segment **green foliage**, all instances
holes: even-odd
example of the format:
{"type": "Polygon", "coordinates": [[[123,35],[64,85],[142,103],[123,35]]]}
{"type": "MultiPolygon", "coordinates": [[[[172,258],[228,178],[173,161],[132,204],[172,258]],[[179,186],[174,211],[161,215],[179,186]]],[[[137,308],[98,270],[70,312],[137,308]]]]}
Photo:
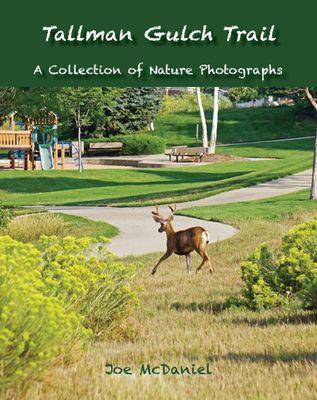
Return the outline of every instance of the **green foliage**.
{"type": "MultiPolygon", "coordinates": [[[[135,272],[135,265],[127,265],[118,261],[113,254],[105,249],[103,244],[98,244],[96,240],[86,237],[76,239],[70,236],[60,239],[54,236],[48,237],[43,236],[40,245],[44,263],[43,270],[43,276],[49,287],[49,292],[53,293],[66,304],[67,309],[75,311],[84,317],[84,326],[92,331],[94,335],[99,336],[105,333],[105,329],[117,318],[124,315],[125,310],[128,305],[136,302],[136,294],[130,287],[130,282],[135,272]]],[[[105,238],[100,238],[105,244],[109,241],[105,238]]]]}
{"type": "Polygon", "coordinates": [[[256,221],[269,221],[282,222],[296,214],[310,211],[317,212],[317,202],[311,201],[309,198],[309,193],[307,189],[303,191],[301,191],[266,199],[216,205],[191,208],[181,211],[182,214],[192,216],[197,218],[238,225],[242,222],[258,220],[256,221]]]}
{"type": "MultiPolygon", "coordinates": [[[[255,141],[289,138],[314,135],[316,123],[311,119],[305,119],[299,118],[295,111],[294,107],[253,107],[245,109],[234,108],[221,109],[219,113],[218,132],[217,144],[224,143],[255,141]]],[[[200,121],[198,110],[190,112],[173,112],[167,113],[168,108],[164,114],[160,113],[155,123],[155,130],[153,134],[164,138],[168,146],[185,145],[196,145],[196,126],[200,121]]],[[[208,126],[208,133],[211,128],[212,108],[212,104],[209,100],[205,110],[208,126]]],[[[175,97],[169,96],[168,101],[176,102],[179,97],[175,97]]],[[[199,142],[201,139],[201,131],[200,129],[199,142]]],[[[228,152],[232,150],[232,148],[228,148],[228,152]]]]}
{"type": "Polygon", "coordinates": [[[141,133],[143,134],[118,135],[108,138],[98,139],[100,138],[85,140],[86,143],[99,142],[122,142],[123,144],[122,155],[137,155],[156,154],[165,153],[165,142],[162,138],[155,136],[151,134],[141,133]]]}
{"type": "Polygon", "coordinates": [[[126,88],[116,99],[115,103],[111,106],[106,107],[105,111],[107,117],[105,126],[106,134],[125,134],[138,132],[143,129],[154,120],[161,106],[162,95],[158,88],[126,88]]]}
{"type": "Polygon", "coordinates": [[[53,237],[43,237],[39,249],[32,245],[18,242],[7,236],[0,239],[0,388],[4,388],[39,372],[57,357],[64,355],[77,343],[81,343],[91,336],[99,337],[120,318],[125,315],[129,307],[137,301],[136,294],[129,286],[135,271],[135,265],[124,265],[118,261],[97,242],[89,238],[76,239],[71,237],[60,239],[53,237]]]}
{"type": "Polygon", "coordinates": [[[228,94],[229,98],[233,103],[242,102],[247,102],[255,99],[259,97],[259,92],[258,88],[246,87],[233,87],[229,89],[228,94]]]}
{"type": "Polygon", "coordinates": [[[278,257],[275,259],[266,245],[263,245],[252,254],[242,265],[242,278],[246,286],[243,294],[249,307],[253,309],[268,308],[279,305],[288,301],[288,299],[299,297],[302,301],[304,307],[317,309],[317,219],[299,225],[290,230],[289,232],[283,239],[278,257]]]}
{"type": "Polygon", "coordinates": [[[95,132],[102,131],[106,121],[105,108],[110,107],[114,104],[115,98],[120,92],[120,89],[116,89],[96,87],[66,87],[56,90],[55,102],[57,108],[57,112],[61,117],[64,125],[64,129],[68,127],[74,130],[80,126],[83,130],[83,133],[88,135],[91,132],[95,132]]]}
{"type": "Polygon", "coordinates": [[[253,309],[267,308],[281,304],[281,298],[275,290],[277,286],[276,278],[276,264],[274,260],[273,255],[265,244],[264,244],[258,249],[243,263],[241,268],[242,272],[242,280],[245,282],[246,288],[243,293],[245,298],[248,300],[248,305],[253,309]]]}
{"type": "MultiPolygon", "coordinates": [[[[176,113],[199,112],[196,93],[191,92],[187,92],[177,96],[164,96],[161,113],[163,115],[167,114],[176,113]]],[[[201,93],[202,98],[203,106],[206,112],[213,108],[213,98],[210,94],[201,93]]],[[[219,108],[222,109],[230,108],[232,105],[230,101],[221,97],[219,100],[219,108]]]]}
{"type": "Polygon", "coordinates": [[[2,120],[10,111],[16,110],[18,113],[16,118],[25,116],[36,117],[41,109],[45,108],[56,113],[59,117],[63,125],[63,130],[70,130],[74,132],[80,123],[84,133],[97,132],[102,129],[106,121],[105,108],[114,105],[114,100],[122,90],[117,88],[83,87],[58,87],[46,88],[39,87],[35,88],[0,88],[0,103],[2,120]],[[80,116],[77,114],[80,109],[80,116]]]}
{"type": "Polygon", "coordinates": [[[13,217],[13,214],[11,210],[6,208],[0,207],[0,229],[6,228],[8,225],[10,221],[13,217]]]}
{"type": "Polygon", "coordinates": [[[63,303],[57,298],[52,296],[48,293],[46,285],[41,276],[42,269],[40,253],[34,246],[17,242],[7,236],[0,238],[0,370],[0,388],[4,387],[26,377],[39,370],[63,351],[70,342],[75,340],[77,336],[86,334],[84,328],[80,328],[80,316],[71,311],[66,310],[63,303]]]}
{"type": "MultiPolygon", "coordinates": [[[[306,116],[311,116],[315,117],[316,113],[305,93],[304,88],[300,87],[293,87],[291,88],[270,88],[273,90],[273,94],[280,97],[287,97],[294,100],[296,113],[301,116],[305,117],[306,116]]],[[[309,91],[314,98],[317,99],[317,87],[309,87],[309,91]]]]}

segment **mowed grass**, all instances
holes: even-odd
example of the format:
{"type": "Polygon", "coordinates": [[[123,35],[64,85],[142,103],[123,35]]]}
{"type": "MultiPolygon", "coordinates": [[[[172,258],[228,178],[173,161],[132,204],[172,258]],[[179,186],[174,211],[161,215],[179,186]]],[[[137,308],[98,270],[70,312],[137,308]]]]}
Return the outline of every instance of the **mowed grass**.
{"type": "MultiPolygon", "coordinates": [[[[74,365],[52,368],[41,383],[33,383],[24,398],[33,400],[82,399],[183,399],[252,400],[257,399],[266,400],[279,399],[298,400],[315,398],[317,387],[316,374],[317,352],[316,314],[294,308],[254,312],[242,309],[226,309],[225,302],[228,296],[237,295],[243,287],[240,275],[240,264],[261,242],[266,242],[274,248],[278,247],[283,236],[291,226],[311,218],[316,214],[304,199],[306,192],[293,195],[304,205],[301,210],[294,210],[292,200],[288,195],[276,199],[276,208],[285,207],[283,218],[276,212],[274,207],[267,207],[267,213],[260,212],[258,202],[248,202],[249,213],[256,216],[251,220],[242,213],[235,218],[229,218],[241,230],[229,240],[209,245],[209,251],[215,271],[211,277],[206,269],[197,274],[186,275],[184,258],[173,256],[160,266],[155,276],[150,276],[150,270],[161,254],[152,254],[136,258],[130,257],[126,261],[142,261],[145,267],[139,271],[137,283],[144,287],[139,308],[125,324],[127,336],[92,345],[84,356],[74,365]],[[205,365],[210,363],[213,374],[209,376],[139,376],[139,368],[142,363],[149,363],[153,366],[165,363],[171,366],[205,365]],[[133,367],[134,375],[109,376],[104,373],[106,363],[133,367]]],[[[193,262],[196,267],[200,259],[195,255],[193,262]]],[[[225,210],[221,218],[226,219],[227,215],[225,210]]]]}
{"type": "Polygon", "coordinates": [[[309,192],[306,190],[302,191],[261,200],[249,202],[241,202],[218,205],[190,208],[179,211],[178,214],[189,216],[202,219],[238,225],[242,221],[252,221],[256,220],[271,221],[276,221],[280,222],[304,211],[315,211],[317,214],[317,201],[313,201],[309,199],[309,192]]]}
{"type": "Polygon", "coordinates": [[[76,171],[0,171],[0,203],[7,206],[48,205],[118,205],[122,206],[133,205],[137,206],[182,201],[187,201],[204,197],[220,192],[253,185],[303,170],[311,167],[313,142],[309,139],[286,142],[274,142],[218,148],[219,152],[247,157],[267,157],[273,159],[257,161],[239,161],[223,162],[194,167],[122,170],[118,169],[100,170],[87,170],[80,174],[76,171]]]}
{"type": "MultiPolygon", "coordinates": [[[[315,123],[312,119],[299,119],[296,115],[294,107],[284,107],[268,108],[264,107],[244,109],[225,109],[219,111],[218,139],[218,143],[227,143],[253,141],[289,138],[314,135],[315,123]]],[[[196,124],[200,123],[199,112],[188,113],[183,113],[163,114],[158,117],[155,125],[156,129],[154,134],[164,138],[168,146],[177,145],[196,145],[196,124]]],[[[208,131],[210,135],[212,111],[205,109],[208,123],[208,131]]]]}

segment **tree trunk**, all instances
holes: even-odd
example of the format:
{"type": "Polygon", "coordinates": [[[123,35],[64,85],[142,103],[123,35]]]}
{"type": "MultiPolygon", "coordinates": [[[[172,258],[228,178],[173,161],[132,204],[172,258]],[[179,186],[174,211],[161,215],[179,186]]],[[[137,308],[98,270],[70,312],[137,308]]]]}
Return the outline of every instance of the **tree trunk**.
{"type": "Polygon", "coordinates": [[[78,108],[77,115],[78,133],[78,171],[81,172],[82,172],[82,156],[81,133],[81,119],[80,108],[78,108]]]}
{"type": "Polygon", "coordinates": [[[202,102],[200,86],[196,88],[197,99],[200,115],[201,122],[202,126],[202,143],[203,147],[207,148],[208,146],[208,139],[207,126],[205,114],[202,102]]]}
{"type": "MultiPolygon", "coordinates": [[[[312,179],[311,188],[310,199],[315,200],[317,200],[317,127],[316,129],[315,139],[314,154],[313,164],[312,179]]],[[[317,113],[317,102],[310,92],[308,87],[305,88],[305,93],[308,99],[315,110],[317,113]]]]}
{"type": "Polygon", "coordinates": [[[312,180],[310,198],[313,200],[317,200],[317,127],[316,129],[315,137],[314,156],[313,167],[312,176],[312,180]]]}
{"type": "Polygon", "coordinates": [[[217,133],[218,123],[218,109],[219,87],[214,87],[213,106],[213,116],[211,134],[210,146],[210,150],[211,154],[214,154],[216,150],[217,133]]]}

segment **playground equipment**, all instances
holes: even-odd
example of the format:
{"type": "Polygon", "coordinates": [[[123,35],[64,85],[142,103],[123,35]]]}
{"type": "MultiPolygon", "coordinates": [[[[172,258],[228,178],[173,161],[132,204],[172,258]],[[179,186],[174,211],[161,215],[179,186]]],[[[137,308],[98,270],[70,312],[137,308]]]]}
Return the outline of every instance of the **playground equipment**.
{"type": "Polygon", "coordinates": [[[65,151],[71,154],[75,163],[78,162],[79,149],[71,142],[64,142],[58,143],[57,135],[58,119],[56,114],[50,111],[44,109],[39,111],[38,115],[34,118],[26,117],[22,118],[23,122],[15,123],[15,117],[18,112],[12,112],[8,115],[9,125],[9,130],[0,130],[0,150],[9,150],[10,166],[13,170],[16,166],[16,160],[24,158],[24,169],[35,169],[36,165],[35,161],[37,153],[39,154],[42,170],[58,169],[59,165],[63,170],[65,166],[65,151]],[[24,130],[16,130],[17,125],[24,130]],[[59,157],[61,161],[59,164],[59,157]]]}
{"type": "Polygon", "coordinates": [[[24,170],[35,169],[34,148],[34,144],[32,141],[32,132],[28,130],[18,131],[6,130],[2,130],[0,133],[0,149],[8,150],[10,153],[10,167],[14,169],[15,167],[16,155],[16,151],[20,151],[24,159],[24,170]]]}

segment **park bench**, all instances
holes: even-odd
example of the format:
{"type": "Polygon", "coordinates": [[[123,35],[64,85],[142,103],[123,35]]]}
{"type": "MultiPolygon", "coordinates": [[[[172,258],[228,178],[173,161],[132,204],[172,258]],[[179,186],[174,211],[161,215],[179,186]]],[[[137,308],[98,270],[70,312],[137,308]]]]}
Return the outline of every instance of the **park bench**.
{"type": "Polygon", "coordinates": [[[172,146],[171,149],[166,151],[165,154],[166,155],[169,157],[169,161],[172,161],[172,156],[176,156],[174,155],[176,154],[178,149],[182,148],[186,148],[189,146],[185,145],[181,145],[183,146],[172,146]]]}
{"type": "Polygon", "coordinates": [[[89,143],[88,154],[97,153],[105,153],[112,152],[119,153],[121,152],[123,147],[123,143],[121,142],[97,142],[95,143],[89,143]]]}
{"type": "Polygon", "coordinates": [[[173,155],[175,157],[177,162],[179,162],[179,158],[184,159],[184,157],[188,157],[191,158],[195,157],[199,157],[199,161],[201,162],[204,155],[208,153],[208,149],[204,147],[188,147],[182,146],[175,148],[170,154],[170,161],[173,155]]]}

